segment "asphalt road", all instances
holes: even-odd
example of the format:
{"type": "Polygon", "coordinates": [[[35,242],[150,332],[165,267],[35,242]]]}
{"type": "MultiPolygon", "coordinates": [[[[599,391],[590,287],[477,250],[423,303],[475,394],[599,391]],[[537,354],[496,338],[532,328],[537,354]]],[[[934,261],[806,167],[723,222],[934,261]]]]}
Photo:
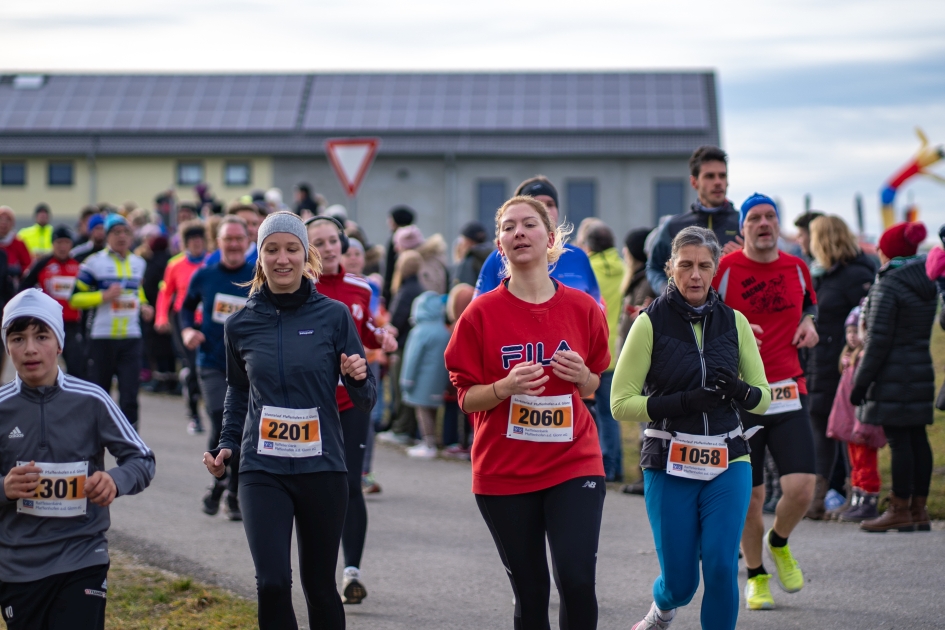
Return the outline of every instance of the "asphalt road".
{"type": "MultiPolygon", "coordinates": [[[[471,629],[512,627],[512,594],[505,572],[470,492],[470,466],[464,462],[410,460],[397,448],[380,446],[376,451],[375,470],[384,492],[368,499],[370,524],[361,575],[370,594],[362,605],[346,607],[349,629],[471,629]]],[[[808,580],[805,589],[794,595],[775,591],[776,611],[741,611],[738,628],[833,628],[852,629],[945,628],[945,532],[939,522],[932,533],[871,535],[859,532],[854,525],[803,522],[791,538],[792,546],[808,580]]],[[[223,586],[247,597],[255,597],[254,569],[241,525],[200,512],[200,500],[211,479],[200,462],[206,437],[186,434],[182,399],[142,394],[142,436],[157,455],[157,476],[149,489],[137,496],[119,498],[112,509],[111,545],[137,554],[143,561],[223,586]]],[[[648,610],[652,582],[659,570],[642,498],[610,492],[606,498],[598,564],[598,592],[601,629],[628,629],[648,610]]],[[[698,629],[701,588],[690,605],[677,614],[674,630],[698,629]]],[[[297,583],[293,594],[298,620],[307,627],[303,593],[297,583]]],[[[557,596],[552,593],[552,626],[556,628],[557,596]]]]}

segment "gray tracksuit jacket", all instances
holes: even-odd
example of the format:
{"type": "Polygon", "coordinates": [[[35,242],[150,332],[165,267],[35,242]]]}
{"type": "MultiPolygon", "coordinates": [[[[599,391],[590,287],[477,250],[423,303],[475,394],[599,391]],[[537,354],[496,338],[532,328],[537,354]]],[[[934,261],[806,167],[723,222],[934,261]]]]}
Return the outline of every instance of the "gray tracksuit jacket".
{"type": "MultiPolygon", "coordinates": [[[[113,401],[100,387],[60,372],[55,386],[32,388],[18,378],[0,388],[0,471],[4,476],[19,462],[69,463],[88,461],[88,476],[105,469],[104,452],[106,448],[116,458],[118,466],[107,471],[115,482],[119,496],[139,493],[148,486],[155,473],[155,458],[113,401]]],[[[63,518],[36,516],[17,512],[17,500],[10,500],[0,488],[0,581],[26,582],[109,562],[105,533],[110,525],[109,510],[87,502],[86,515],[63,518]]]]}

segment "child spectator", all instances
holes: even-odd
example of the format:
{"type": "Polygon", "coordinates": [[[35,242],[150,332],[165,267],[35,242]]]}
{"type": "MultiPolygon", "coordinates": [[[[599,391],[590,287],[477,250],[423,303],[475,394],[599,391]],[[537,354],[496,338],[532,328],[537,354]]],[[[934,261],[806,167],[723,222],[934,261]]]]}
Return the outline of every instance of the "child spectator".
{"type": "Polygon", "coordinates": [[[828,421],[827,436],[847,443],[850,465],[850,480],[853,494],[849,508],[836,515],[840,521],[857,522],[878,517],[877,507],[881,483],[877,461],[877,450],[886,444],[882,427],[862,424],[856,419],[856,409],[850,402],[850,392],[853,386],[853,380],[863,346],[863,331],[860,326],[861,309],[858,305],[851,312],[845,322],[846,344],[840,359],[841,379],[828,421]]]}
{"type": "Polygon", "coordinates": [[[435,426],[437,409],[443,404],[444,395],[449,379],[443,358],[450,339],[450,333],[444,322],[444,296],[428,291],[421,294],[415,301],[411,316],[415,324],[407,337],[400,379],[403,403],[414,407],[423,440],[406,451],[409,457],[428,459],[436,457],[437,450],[435,426]]]}

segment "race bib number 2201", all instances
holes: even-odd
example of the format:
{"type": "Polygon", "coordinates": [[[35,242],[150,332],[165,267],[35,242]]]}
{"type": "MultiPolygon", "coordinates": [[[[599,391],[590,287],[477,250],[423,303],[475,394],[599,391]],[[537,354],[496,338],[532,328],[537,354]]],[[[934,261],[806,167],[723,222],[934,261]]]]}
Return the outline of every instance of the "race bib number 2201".
{"type": "Polygon", "coordinates": [[[262,410],[259,426],[258,454],[268,456],[297,458],[322,455],[322,446],[319,417],[317,408],[303,410],[265,406],[262,410]]]}

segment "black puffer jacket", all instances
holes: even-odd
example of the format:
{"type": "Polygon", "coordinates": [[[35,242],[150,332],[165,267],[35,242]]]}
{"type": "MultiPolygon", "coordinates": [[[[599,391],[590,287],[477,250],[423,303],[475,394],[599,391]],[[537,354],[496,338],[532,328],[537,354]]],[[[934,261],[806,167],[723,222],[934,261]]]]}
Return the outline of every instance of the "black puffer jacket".
{"type": "Polygon", "coordinates": [[[925,256],[910,259],[895,259],[880,269],[876,281],[869,291],[865,308],[867,336],[861,359],[854,378],[854,391],[866,388],[865,403],[858,408],[857,416],[865,424],[904,427],[933,423],[934,370],[930,352],[930,334],[936,311],[936,286],[925,274],[925,256]]]}
{"type": "Polygon", "coordinates": [[[813,279],[818,306],[817,329],[820,343],[809,351],[807,366],[807,384],[809,395],[811,415],[825,417],[829,416],[840,379],[839,360],[845,344],[845,321],[851,311],[866,295],[875,278],[877,266],[872,258],[861,252],[857,257],[848,263],[840,263],[813,279]]]}

